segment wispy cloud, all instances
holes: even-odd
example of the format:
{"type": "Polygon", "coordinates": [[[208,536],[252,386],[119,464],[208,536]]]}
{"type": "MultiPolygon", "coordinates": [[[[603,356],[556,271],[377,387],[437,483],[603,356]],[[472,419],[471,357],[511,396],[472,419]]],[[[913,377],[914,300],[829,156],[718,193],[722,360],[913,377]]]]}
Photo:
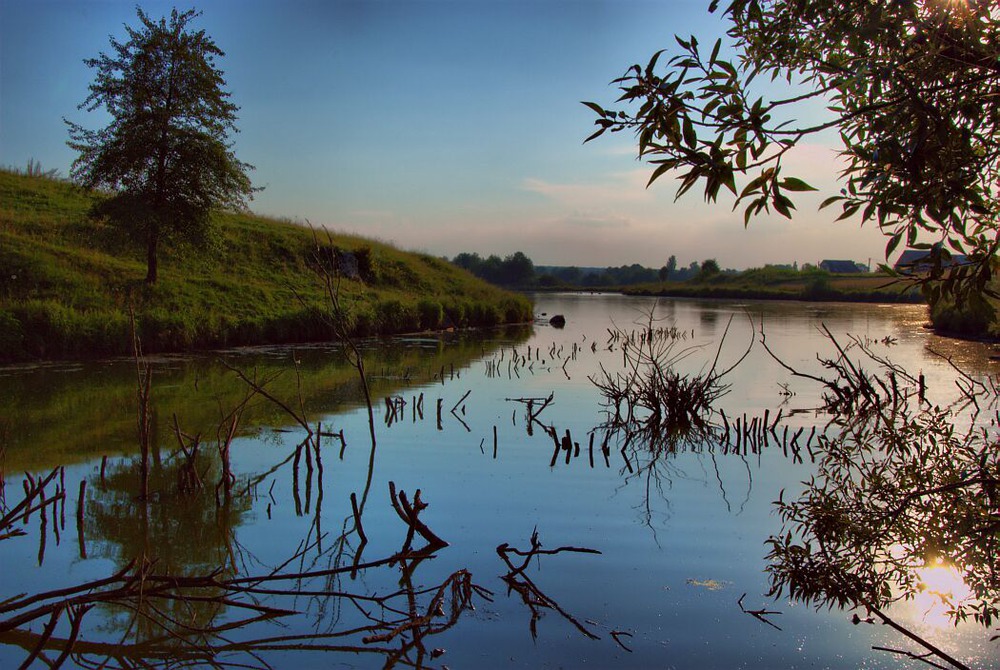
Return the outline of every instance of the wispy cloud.
{"type": "Polygon", "coordinates": [[[577,183],[559,183],[531,177],[524,179],[521,184],[522,189],[542,195],[562,205],[585,209],[596,206],[605,206],[612,203],[648,201],[653,199],[654,195],[645,188],[648,178],[648,170],[643,167],[628,171],[609,174],[605,180],[599,182],[577,183]]]}
{"type": "Polygon", "coordinates": [[[623,229],[631,226],[631,221],[627,217],[621,216],[611,215],[603,217],[586,215],[587,214],[571,214],[555,222],[570,229],[623,229]]]}

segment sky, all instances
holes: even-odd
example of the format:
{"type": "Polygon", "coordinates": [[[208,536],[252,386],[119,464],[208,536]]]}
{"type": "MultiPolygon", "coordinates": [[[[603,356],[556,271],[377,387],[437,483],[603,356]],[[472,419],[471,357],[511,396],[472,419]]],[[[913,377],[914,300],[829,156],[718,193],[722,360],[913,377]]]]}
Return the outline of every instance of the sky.
{"type": "MultiPolygon", "coordinates": [[[[237,158],[255,166],[250,178],[262,189],[249,205],[254,212],[390,242],[402,248],[450,258],[463,251],[504,256],[521,250],[538,265],[617,266],[637,263],[658,269],[674,254],[680,266],[714,257],[723,268],[742,269],[772,263],[817,263],[825,258],[881,262],[885,241],[877,229],[854,221],[835,222],[836,208],[818,211],[819,201],[838,190],[834,147],[808,144],[796,152],[783,172],[801,177],[820,188],[819,194],[799,194],[792,222],[776,214],[754,218],[746,229],[731,199],[706,204],[697,188],[675,201],[676,183],[666,175],[646,189],[651,168],[637,160],[634,137],[622,132],[582,144],[593,131],[594,115],[581,100],[611,106],[619,93],[610,82],[660,49],[677,50],[673,34],[696,35],[704,45],[725,34],[720,17],[708,13],[706,0],[204,0],[192,6],[204,12],[192,25],[207,32],[226,55],[218,61],[239,111],[234,147],[237,158]]],[[[108,117],[78,109],[94,73],[83,61],[110,50],[109,36],[124,37],[124,25],[137,25],[136,4],[153,18],[168,15],[174,3],[127,0],[0,0],[0,166],[23,168],[32,159],[67,176],[74,158],[64,118],[96,130],[108,117]]]]}

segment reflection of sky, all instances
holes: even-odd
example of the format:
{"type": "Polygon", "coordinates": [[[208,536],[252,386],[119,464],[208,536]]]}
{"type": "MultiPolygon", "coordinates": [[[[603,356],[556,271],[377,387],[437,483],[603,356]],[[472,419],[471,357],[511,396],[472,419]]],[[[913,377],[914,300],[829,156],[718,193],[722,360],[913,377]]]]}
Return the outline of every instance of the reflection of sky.
{"type": "MultiPolygon", "coordinates": [[[[837,213],[815,209],[829,191],[836,167],[828,148],[811,144],[792,154],[787,168],[828,192],[797,197],[799,215],[792,224],[778,216],[760,218],[745,232],[741,213],[730,212],[729,202],[707,207],[696,192],[673,204],[674,185],[666,178],[647,191],[648,169],[635,162],[635,149],[623,134],[583,146],[595,116],[578,101],[593,100],[608,105],[618,96],[609,82],[662,48],[675,48],[672,33],[697,34],[707,46],[722,32],[717,18],[708,14],[702,0],[614,0],[354,2],[251,0],[211,0],[198,22],[227,54],[220,62],[241,112],[235,148],[239,158],[257,166],[254,183],[266,187],[253,204],[257,211],[357,232],[449,257],[461,251],[507,254],[520,248],[539,264],[619,265],[637,262],[659,268],[674,253],[682,264],[715,256],[723,267],[741,268],[766,263],[817,262],[823,258],[878,259],[883,245],[875,228],[831,223],[837,213]]],[[[0,161],[22,167],[31,157],[66,174],[72,159],[62,118],[96,127],[101,117],[77,111],[92,75],[81,61],[109,49],[108,34],[122,36],[122,23],[136,23],[133,1],[73,2],[66,0],[2,0],[0,8],[0,161]]],[[[155,0],[142,5],[154,17],[168,12],[173,4],[155,0]]]]}

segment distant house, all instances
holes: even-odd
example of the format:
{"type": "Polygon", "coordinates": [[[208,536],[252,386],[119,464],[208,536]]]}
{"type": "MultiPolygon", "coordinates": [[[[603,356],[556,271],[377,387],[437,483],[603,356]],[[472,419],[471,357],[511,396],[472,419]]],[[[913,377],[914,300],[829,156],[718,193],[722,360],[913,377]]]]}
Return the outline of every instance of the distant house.
{"type": "Polygon", "coordinates": [[[947,258],[941,258],[941,245],[936,245],[930,249],[909,249],[904,251],[894,264],[894,269],[900,272],[916,273],[929,271],[938,261],[944,269],[956,265],[963,265],[968,263],[967,255],[959,254],[952,254],[947,258]]]}
{"type": "Polygon", "coordinates": [[[823,260],[819,265],[820,269],[836,274],[864,272],[868,270],[866,267],[852,261],[846,260],[823,260]]]}

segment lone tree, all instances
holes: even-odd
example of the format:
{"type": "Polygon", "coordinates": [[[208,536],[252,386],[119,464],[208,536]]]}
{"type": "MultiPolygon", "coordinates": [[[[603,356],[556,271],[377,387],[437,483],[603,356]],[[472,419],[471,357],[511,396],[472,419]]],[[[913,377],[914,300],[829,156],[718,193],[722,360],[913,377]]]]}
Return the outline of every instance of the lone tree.
{"type": "MultiPolygon", "coordinates": [[[[594,102],[585,102],[597,115],[597,130],[587,141],[608,132],[631,130],[636,134],[639,156],[654,166],[649,182],[670,171],[679,174],[678,196],[700,183],[707,201],[715,201],[722,187],[736,196],[736,207],[744,206],[744,224],[759,213],[772,210],[791,218],[792,193],[817,189],[783,171],[785,156],[798,144],[820,134],[840,133],[844,163],[841,192],[826,199],[821,206],[840,205],[842,219],[859,213],[863,223],[874,222],[888,237],[886,257],[901,244],[929,249],[935,264],[925,285],[932,304],[944,293],[980,300],[994,269],[1000,225],[1000,13],[995,2],[983,0],[731,0],[722,12],[729,25],[726,49],[720,40],[704,51],[695,37],[675,37],[681,51],[660,66],[662,51],[654,54],[646,66],[634,65],[618,80],[625,109],[606,109],[594,102]],[[948,267],[951,251],[968,255],[969,263],[948,267]],[[819,102],[827,108],[825,117],[807,118],[819,102]],[[778,83],[786,93],[773,94],[778,83]]],[[[721,0],[711,0],[709,11],[717,11],[721,0]]]]}
{"type": "Polygon", "coordinates": [[[235,131],[237,106],[230,101],[222,71],[216,66],[215,58],[225,55],[203,31],[193,31],[188,26],[201,12],[172,10],[170,17],[154,21],[138,8],[139,28],[126,26],[128,41],[120,42],[111,37],[112,53],[83,61],[97,72],[87,98],[78,108],[93,111],[103,107],[112,118],[104,129],[93,131],[66,120],[70,134],[69,146],[79,152],[70,172],[74,180],[88,188],[107,188],[114,194],[94,207],[94,215],[104,216],[127,230],[146,245],[147,283],[157,282],[157,253],[162,240],[202,240],[208,231],[213,207],[244,208],[254,191],[247,173],[253,167],[236,159],[227,136],[235,131]]]}
{"type": "Polygon", "coordinates": [[[671,255],[666,264],[659,271],[659,276],[660,280],[665,281],[669,279],[672,274],[676,272],[677,266],[676,255],[671,255]]]}
{"type": "Polygon", "coordinates": [[[718,263],[715,259],[706,259],[701,264],[697,278],[701,280],[707,279],[721,273],[721,269],[718,263]]]}

